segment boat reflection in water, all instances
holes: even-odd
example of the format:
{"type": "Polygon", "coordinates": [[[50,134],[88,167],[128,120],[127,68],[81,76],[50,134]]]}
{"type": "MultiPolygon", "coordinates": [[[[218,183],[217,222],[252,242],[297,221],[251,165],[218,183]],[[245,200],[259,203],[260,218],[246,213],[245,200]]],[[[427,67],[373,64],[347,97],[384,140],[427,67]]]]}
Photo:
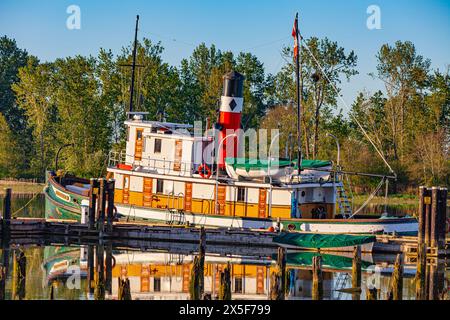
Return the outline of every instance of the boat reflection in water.
{"type": "MultiPolygon", "coordinates": [[[[191,277],[191,270],[195,255],[190,254],[163,252],[145,252],[129,250],[113,250],[109,271],[106,262],[103,267],[97,265],[98,255],[93,260],[95,265],[88,264],[89,252],[107,252],[103,246],[85,246],[81,247],[46,247],[44,262],[48,285],[58,285],[57,295],[68,289],[58,290],[62,287],[73,287],[79,275],[80,299],[94,299],[94,288],[98,278],[104,279],[106,291],[105,299],[118,299],[118,278],[129,278],[132,299],[150,300],[155,299],[189,299],[189,288],[191,277]],[[91,271],[93,276],[92,286],[89,290],[88,279],[91,271]]],[[[204,280],[204,292],[211,295],[212,299],[217,299],[220,282],[220,273],[226,268],[228,261],[231,265],[231,286],[233,299],[268,299],[270,287],[270,275],[276,265],[276,254],[258,256],[257,252],[252,256],[223,256],[207,253],[205,257],[204,280]]],[[[351,287],[351,274],[352,260],[351,255],[322,254],[323,299],[351,299],[356,296],[339,290],[351,287]]],[[[309,252],[287,253],[288,291],[287,299],[312,299],[312,276],[311,265],[312,257],[319,253],[309,252]]],[[[379,290],[379,299],[385,298],[388,289],[390,275],[393,269],[394,256],[375,256],[362,254],[362,271],[363,275],[361,299],[365,299],[365,287],[374,285],[379,290]]],[[[404,299],[414,299],[414,277],[416,270],[415,265],[404,265],[404,299]]]]}

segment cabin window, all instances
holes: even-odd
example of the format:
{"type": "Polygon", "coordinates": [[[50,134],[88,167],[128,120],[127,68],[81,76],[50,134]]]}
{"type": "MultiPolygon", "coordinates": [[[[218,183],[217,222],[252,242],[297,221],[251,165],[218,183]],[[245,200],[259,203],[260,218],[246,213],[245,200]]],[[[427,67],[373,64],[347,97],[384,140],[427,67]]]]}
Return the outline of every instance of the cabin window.
{"type": "Polygon", "coordinates": [[[246,189],[242,187],[238,187],[237,192],[237,201],[245,201],[246,191],[246,189]]]}
{"type": "Polygon", "coordinates": [[[154,278],[154,292],[160,292],[161,290],[161,278],[154,278]]]}
{"type": "Polygon", "coordinates": [[[148,139],[145,137],[143,138],[142,151],[143,152],[145,152],[146,148],[146,144],[148,139]]]}
{"type": "Polygon", "coordinates": [[[234,286],[234,292],[237,293],[242,293],[243,285],[243,279],[240,277],[235,277],[234,286]]]}
{"type": "Polygon", "coordinates": [[[163,193],[164,187],[164,180],[160,179],[157,179],[156,190],[157,193],[163,193]]]}
{"type": "Polygon", "coordinates": [[[154,153],[161,153],[161,149],[162,141],[161,139],[155,139],[154,149],[154,153]]]}

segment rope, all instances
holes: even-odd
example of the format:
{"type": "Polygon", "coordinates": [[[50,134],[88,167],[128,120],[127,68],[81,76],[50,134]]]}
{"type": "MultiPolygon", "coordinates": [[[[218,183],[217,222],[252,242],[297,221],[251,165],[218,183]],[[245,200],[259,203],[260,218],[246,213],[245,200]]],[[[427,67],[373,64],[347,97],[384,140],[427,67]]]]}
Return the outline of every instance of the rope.
{"type": "MultiPolygon", "coordinates": [[[[346,108],[349,109],[348,105],[339,93],[339,92],[334,84],[329,78],[316,58],[309,48],[307,44],[305,42],[305,47],[310,55],[317,65],[322,73],[328,81],[339,98],[346,108]]],[[[380,151],[372,140],[369,136],[366,131],[357,119],[350,114],[350,115],[357,124],[363,133],[364,135],[372,145],[381,158],[394,176],[396,176],[396,174],[385,158],[381,151],[380,151]]]]}
{"type": "Polygon", "coordinates": [[[27,207],[28,207],[31,202],[37,198],[41,193],[36,193],[26,204],[17,210],[12,213],[11,216],[11,217],[15,215],[27,207]]]}
{"type": "Polygon", "coordinates": [[[372,193],[371,193],[366,201],[362,204],[360,208],[353,213],[348,219],[350,219],[355,215],[361,211],[373,198],[375,195],[380,189],[384,182],[385,178],[383,178],[372,193]]]}

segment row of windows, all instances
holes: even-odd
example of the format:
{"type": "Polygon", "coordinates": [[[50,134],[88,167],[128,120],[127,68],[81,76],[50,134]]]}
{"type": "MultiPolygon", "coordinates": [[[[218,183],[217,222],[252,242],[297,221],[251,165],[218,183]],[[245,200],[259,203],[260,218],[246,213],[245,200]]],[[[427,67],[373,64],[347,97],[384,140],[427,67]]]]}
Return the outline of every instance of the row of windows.
{"type": "MultiPolygon", "coordinates": [[[[235,284],[234,288],[234,292],[237,293],[242,293],[243,291],[243,279],[239,277],[236,277],[234,283],[235,284]]],[[[160,292],[161,290],[161,279],[159,278],[154,278],[154,292],[160,292]]]]}
{"type": "MultiPolygon", "coordinates": [[[[237,190],[237,201],[246,201],[246,188],[242,187],[238,187],[237,190]]],[[[156,193],[164,193],[164,180],[160,179],[156,179],[156,193]]]]}

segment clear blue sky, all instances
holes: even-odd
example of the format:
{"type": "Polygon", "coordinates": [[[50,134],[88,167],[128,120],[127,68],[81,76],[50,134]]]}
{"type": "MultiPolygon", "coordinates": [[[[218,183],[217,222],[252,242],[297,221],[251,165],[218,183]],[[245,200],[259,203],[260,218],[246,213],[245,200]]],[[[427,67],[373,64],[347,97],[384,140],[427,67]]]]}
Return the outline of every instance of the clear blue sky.
{"type": "Polygon", "coordinates": [[[0,0],[0,34],[15,38],[19,46],[44,61],[77,54],[96,55],[100,47],[111,49],[116,53],[132,41],[136,14],[141,15],[139,36],[161,41],[165,48],[164,59],[172,65],[178,66],[182,58],[189,56],[196,45],[204,41],[208,45],[213,43],[221,50],[243,51],[253,52],[264,64],[267,72],[276,73],[284,63],[280,53],[282,45],[292,45],[291,31],[295,12],[300,14],[300,29],[305,37],[314,36],[331,38],[348,50],[353,49],[357,54],[359,75],[343,85],[343,96],[349,105],[360,90],[372,91],[382,88],[382,83],[369,77],[367,73],[375,71],[376,62],[375,54],[383,43],[393,43],[397,40],[410,40],[415,44],[418,52],[432,61],[434,68],[446,69],[450,62],[450,0],[395,0],[343,0],[339,1],[325,0],[271,0],[234,0],[220,1],[180,0],[160,1],[130,0],[126,1],[48,0],[0,0]],[[381,8],[381,30],[370,30],[366,27],[367,7],[374,4],[381,8]],[[81,30],[66,29],[67,7],[73,4],[81,8],[81,30]]]}

